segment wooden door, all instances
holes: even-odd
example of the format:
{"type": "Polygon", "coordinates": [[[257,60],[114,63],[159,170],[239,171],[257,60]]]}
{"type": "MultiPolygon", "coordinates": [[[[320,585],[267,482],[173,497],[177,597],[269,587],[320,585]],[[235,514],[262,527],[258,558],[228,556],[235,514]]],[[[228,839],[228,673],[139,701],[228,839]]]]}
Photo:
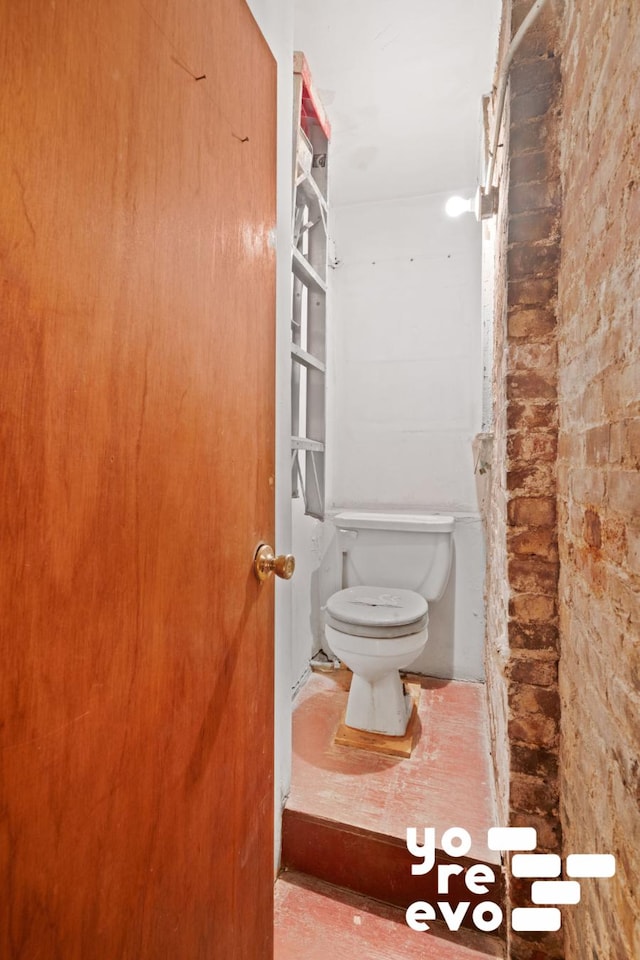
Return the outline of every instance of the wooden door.
{"type": "Polygon", "coordinates": [[[273,538],[275,115],[275,64],[243,0],[0,0],[0,280],[0,956],[5,960],[267,960],[272,954],[272,687],[273,585],[255,580],[251,561],[258,540],[273,538]]]}

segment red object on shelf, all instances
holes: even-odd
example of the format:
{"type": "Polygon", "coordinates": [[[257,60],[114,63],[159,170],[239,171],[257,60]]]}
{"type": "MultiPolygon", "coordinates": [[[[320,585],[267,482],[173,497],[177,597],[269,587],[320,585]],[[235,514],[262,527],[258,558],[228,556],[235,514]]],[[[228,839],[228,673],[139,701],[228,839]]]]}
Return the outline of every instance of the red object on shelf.
{"type": "Polygon", "coordinates": [[[314,88],[308,63],[303,53],[297,51],[294,55],[294,73],[301,76],[303,85],[302,90],[301,125],[305,133],[309,135],[310,120],[316,121],[321,127],[327,139],[331,140],[331,126],[321,102],[314,88]]]}

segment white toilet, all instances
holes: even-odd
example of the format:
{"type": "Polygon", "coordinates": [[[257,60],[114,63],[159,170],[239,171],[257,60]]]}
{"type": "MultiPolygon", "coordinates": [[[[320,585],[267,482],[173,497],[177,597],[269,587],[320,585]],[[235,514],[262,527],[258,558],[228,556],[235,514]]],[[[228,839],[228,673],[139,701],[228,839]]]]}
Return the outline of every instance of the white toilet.
{"type": "Polygon", "coordinates": [[[332,650],[353,672],[345,719],[347,726],[399,737],[405,733],[412,707],[411,699],[405,692],[398,671],[408,666],[419,656],[427,641],[428,601],[436,601],[442,596],[449,576],[452,554],[453,517],[422,514],[400,514],[350,511],[340,513],[334,518],[342,560],[342,589],[331,596],[326,605],[326,638],[332,650]]]}

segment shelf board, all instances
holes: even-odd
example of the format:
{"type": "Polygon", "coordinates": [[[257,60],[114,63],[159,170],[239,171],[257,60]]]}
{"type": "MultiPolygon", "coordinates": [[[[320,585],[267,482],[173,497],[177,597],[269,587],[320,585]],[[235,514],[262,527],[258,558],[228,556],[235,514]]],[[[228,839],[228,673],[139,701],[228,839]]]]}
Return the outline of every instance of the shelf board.
{"type": "Polygon", "coordinates": [[[292,247],[292,269],[294,274],[304,285],[318,293],[326,293],[327,285],[296,247],[292,247]]]}
{"type": "Polygon", "coordinates": [[[301,194],[307,204],[318,203],[326,215],[328,209],[327,202],[314,178],[311,174],[305,173],[296,178],[296,200],[301,194]]]}
{"type": "Polygon", "coordinates": [[[316,452],[324,452],[325,448],[323,442],[312,440],[308,438],[300,437],[291,437],[291,450],[302,450],[316,452]]]}
{"type": "Polygon", "coordinates": [[[312,368],[322,373],[325,373],[326,368],[324,363],[300,347],[296,344],[291,344],[291,353],[292,359],[308,368],[312,368]]]}

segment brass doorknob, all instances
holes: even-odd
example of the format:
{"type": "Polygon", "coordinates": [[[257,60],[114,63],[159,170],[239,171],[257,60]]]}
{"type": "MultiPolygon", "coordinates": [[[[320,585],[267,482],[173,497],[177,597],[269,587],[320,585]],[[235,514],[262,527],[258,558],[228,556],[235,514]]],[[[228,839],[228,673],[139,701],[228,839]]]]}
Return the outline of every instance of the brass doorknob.
{"type": "Polygon", "coordinates": [[[290,579],[293,575],[295,567],[295,558],[291,555],[275,555],[272,547],[267,544],[261,544],[257,549],[254,560],[254,572],[259,581],[263,581],[273,574],[284,579],[290,579]]]}

